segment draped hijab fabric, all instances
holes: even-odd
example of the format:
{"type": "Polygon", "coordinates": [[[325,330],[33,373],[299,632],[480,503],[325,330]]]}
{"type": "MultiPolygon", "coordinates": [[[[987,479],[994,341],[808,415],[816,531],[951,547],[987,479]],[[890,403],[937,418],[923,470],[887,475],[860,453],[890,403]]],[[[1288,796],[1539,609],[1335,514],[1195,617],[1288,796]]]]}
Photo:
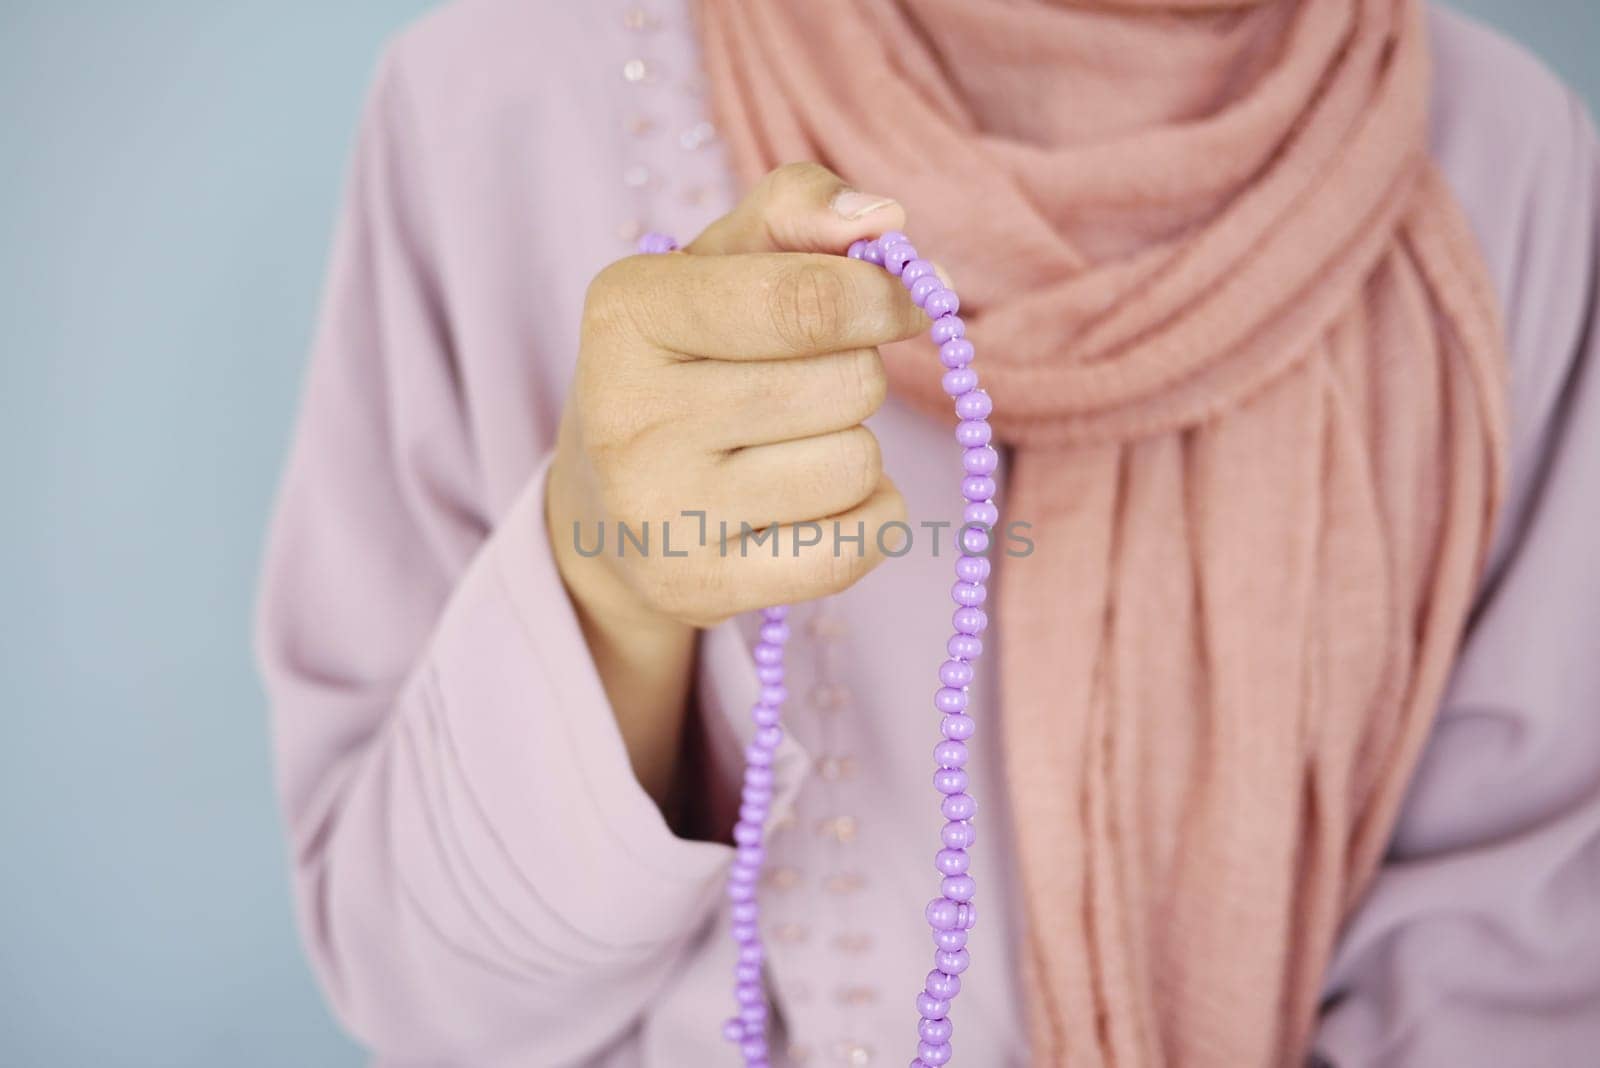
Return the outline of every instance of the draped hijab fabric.
{"type": "MultiPolygon", "coordinates": [[[[956,278],[1008,461],[1001,516],[1032,523],[1033,555],[997,563],[1001,728],[1026,916],[1021,954],[1036,1065],[1229,1067],[1294,1063],[1304,1052],[1334,938],[1379,861],[1459,644],[1505,477],[1505,360],[1492,290],[1464,219],[1425,149],[1429,62],[1418,0],[811,0],[700,0],[700,28],[715,109],[737,171],[747,183],[783,161],[817,159],[859,187],[899,197],[921,248],[956,278]]],[[[951,417],[927,345],[907,342],[884,352],[894,389],[913,403],[951,417]]]]}

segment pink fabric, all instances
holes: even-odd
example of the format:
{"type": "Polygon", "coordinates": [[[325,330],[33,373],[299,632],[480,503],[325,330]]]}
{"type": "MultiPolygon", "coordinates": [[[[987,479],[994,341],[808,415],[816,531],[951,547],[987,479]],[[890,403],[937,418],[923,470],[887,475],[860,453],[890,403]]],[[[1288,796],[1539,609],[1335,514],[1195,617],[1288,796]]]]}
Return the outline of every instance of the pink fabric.
{"type": "MultiPolygon", "coordinates": [[[[571,368],[583,290],[594,270],[627,247],[618,230],[636,219],[686,236],[727,204],[728,177],[717,151],[697,149],[694,40],[683,10],[666,5],[661,28],[636,33],[609,7],[482,0],[445,9],[399,39],[386,56],[363,126],[296,439],[267,556],[259,631],[303,928],[315,968],[341,1021],[386,1064],[682,1066],[736,1063],[718,1036],[732,963],[719,922],[725,847],[675,838],[635,781],[552,564],[540,516],[543,466],[571,368]],[[650,61],[644,82],[621,78],[624,62],[642,54],[650,61]]],[[[1561,89],[1520,53],[1455,17],[1435,16],[1434,153],[1482,241],[1505,309],[1512,359],[1510,500],[1464,650],[1383,868],[1337,946],[1316,1046],[1337,1065],[1580,1064],[1600,1042],[1600,716],[1600,672],[1590,640],[1600,628],[1600,564],[1590,548],[1600,493],[1600,389],[1588,316],[1595,291],[1597,153],[1592,131],[1561,89]]],[[[906,691],[943,639],[948,561],[919,527],[916,549],[846,595],[798,613],[795,737],[780,763],[784,827],[773,832],[769,987],[796,1053],[822,1065],[870,1048],[877,1064],[904,1060],[910,995],[926,968],[927,851],[938,821],[928,802],[926,694],[906,691]]],[[[989,805],[974,856],[986,906],[963,996],[959,1057],[995,1066],[1026,1064],[1013,947],[1019,932],[1004,806],[989,805]]],[[[753,690],[744,632],[731,625],[705,636],[697,691],[718,777],[733,776],[744,708],[753,690]]],[[[940,425],[892,402],[873,422],[915,522],[950,518],[940,425]]],[[[983,748],[974,774],[983,797],[1005,796],[993,749],[983,748]]]]}
{"type": "MultiPolygon", "coordinates": [[[[962,315],[980,352],[997,438],[1010,449],[1001,505],[1034,525],[1035,557],[1001,562],[990,614],[1002,632],[999,709],[976,709],[1002,736],[1027,924],[1023,960],[1032,1058],[1041,1065],[1219,1068],[1302,1059],[1335,935],[1375,869],[1440,699],[1481,571],[1504,484],[1506,363],[1498,313],[1479,252],[1453,195],[1427,158],[1428,42],[1421,0],[1237,0],[1226,8],[1130,0],[1059,3],[700,0],[699,20],[716,107],[733,160],[747,186],[787,159],[817,159],[862,189],[893,189],[923,247],[963,282],[962,315]]],[[[893,389],[936,417],[951,418],[927,346],[908,342],[884,352],[893,389]]]]}

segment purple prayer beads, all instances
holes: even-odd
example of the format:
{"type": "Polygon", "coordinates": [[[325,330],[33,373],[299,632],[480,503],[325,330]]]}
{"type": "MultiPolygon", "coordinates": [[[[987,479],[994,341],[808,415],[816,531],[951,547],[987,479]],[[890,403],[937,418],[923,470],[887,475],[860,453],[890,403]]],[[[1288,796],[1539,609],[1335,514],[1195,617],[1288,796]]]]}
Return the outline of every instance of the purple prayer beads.
{"type": "MultiPolygon", "coordinates": [[[[968,743],[977,725],[968,713],[969,691],[988,618],[982,609],[991,565],[985,555],[999,513],[993,501],[998,454],[990,445],[992,403],[971,365],[976,354],[958,314],[960,300],[901,232],[893,231],[851,244],[846,255],[880,266],[899,277],[915,303],[933,319],[930,334],[945,370],[941,381],[960,421],[954,433],[963,450],[960,488],[964,502],[963,525],[951,596],[956,609],[933,703],[940,715],[942,740],[935,746],[933,783],[945,821],[933,867],[940,877],[940,894],[927,904],[924,915],[935,943],[934,964],[915,1000],[919,1016],[917,1053],[908,1068],[940,1068],[951,1063],[953,1026],[948,1013],[969,964],[968,933],[976,923],[975,892],[967,851],[975,840],[976,801],[968,792],[968,743]]],[[[732,933],[737,946],[735,998],[739,1010],[723,1027],[724,1037],[740,1046],[746,1068],[769,1068],[770,1058],[766,1032],[768,1010],[762,984],[763,954],[756,889],[764,856],[763,834],[772,798],[772,761],[782,737],[781,711],[785,693],[783,648],[789,636],[786,606],[765,609],[755,657],[763,690],[751,713],[756,733],[748,746],[738,821],[732,833],[737,853],[727,881],[732,933]]],[[[653,232],[640,239],[639,252],[662,253],[678,248],[674,239],[653,232]]]]}

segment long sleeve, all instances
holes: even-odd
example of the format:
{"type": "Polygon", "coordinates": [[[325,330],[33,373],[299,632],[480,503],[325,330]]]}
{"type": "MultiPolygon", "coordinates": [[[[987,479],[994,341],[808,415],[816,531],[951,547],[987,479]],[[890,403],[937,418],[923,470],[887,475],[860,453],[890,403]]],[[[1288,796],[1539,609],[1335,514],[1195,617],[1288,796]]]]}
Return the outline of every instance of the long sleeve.
{"type": "MultiPolygon", "coordinates": [[[[267,553],[258,628],[259,653],[271,701],[281,797],[290,833],[298,913],[316,971],[340,1020],[385,1062],[564,1065],[598,1060],[626,1037],[713,913],[729,848],[677,838],[633,776],[612,713],[553,563],[543,518],[543,467],[534,456],[525,490],[498,516],[486,505],[433,237],[424,172],[412,150],[404,71],[390,53],[365,111],[292,452],[267,553]]],[[[739,632],[726,626],[703,637],[698,689],[701,719],[731,725],[755,693],[754,671],[739,632]]],[[[791,745],[778,754],[778,811],[792,798],[803,758],[791,745]]],[[[548,444],[554,426],[535,431],[548,444]]]]}
{"type": "MultiPolygon", "coordinates": [[[[1600,322],[1596,309],[1600,255],[1600,151],[1581,105],[1551,86],[1535,96],[1549,105],[1531,116],[1513,78],[1507,127],[1443,132],[1458,151],[1497,160],[1493,171],[1456,167],[1465,201],[1492,207],[1478,214],[1480,235],[1499,270],[1511,346],[1513,433],[1511,493],[1474,620],[1386,863],[1344,936],[1333,968],[1317,1051],[1334,1068],[1488,1068],[1509,1065],[1541,1068],[1594,1063],[1600,1040],[1600,557],[1600,322]]],[[[1507,83],[1476,69],[1473,92],[1500,93],[1507,83]]]]}

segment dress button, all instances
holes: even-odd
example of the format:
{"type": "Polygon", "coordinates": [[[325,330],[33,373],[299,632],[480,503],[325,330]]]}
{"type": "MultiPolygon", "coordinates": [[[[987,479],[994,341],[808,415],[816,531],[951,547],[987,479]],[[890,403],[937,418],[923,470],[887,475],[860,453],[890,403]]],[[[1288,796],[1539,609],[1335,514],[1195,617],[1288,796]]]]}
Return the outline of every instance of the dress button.
{"type": "Polygon", "coordinates": [[[860,1042],[848,1040],[837,1043],[834,1048],[835,1056],[839,1063],[854,1066],[864,1066],[872,1063],[874,1056],[874,1050],[869,1046],[860,1042]]]}
{"type": "Polygon", "coordinates": [[[836,992],[836,999],[842,1006],[861,1006],[875,1004],[879,998],[879,994],[876,988],[865,986],[847,986],[839,988],[836,992]]]}
{"type": "Polygon", "coordinates": [[[808,628],[814,638],[826,641],[837,641],[844,637],[846,630],[844,622],[838,617],[826,614],[819,614],[810,621],[808,628]]]}
{"type": "Polygon", "coordinates": [[[839,952],[851,955],[860,955],[870,951],[874,943],[872,935],[865,932],[848,932],[837,935],[833,940],[833,946],[839,952]]]}
{"type": "Polygon", "coordinates": [[[700,121],[684,130],[679,137],[679,145],[686,150],[693,150],[701,148],[715,140],[716,134],[715,128],[709,121],[700,121]]]}
{"type": "Polygon", "coordinates": [[[763,884],[776,890],[785,891],[792,889],[800,882],[800,874],[796,868],[785,866],[780,866],[768,870],[763,877],[763,884]]]}
{"type": "Polygon", "coordinates": [[[839,872],[828,876],[824,881],[824,889],[831,894],[844,895],[857,892],[865,886],[865,878],[858,872],[839,872]]]}
{"type": "Polygon", "coordinates": [[[659,19],[649,11],[641,7],[633,7],[625,11],[623,17],[624,24],[627,29],[635,31],[653,30],[659,26],[659,19]]]}
{"type": "Polygon", "coordinates": [[[850,843],[856,839],[858,831],[858,825],[856,820],[853,816],[843,815],[820,821],[817,826],[817,831],[820,836],[833,838],[842,843],[850,843]]]}
{"type": "Polygon", "coordinates": [[[853,778],[856,770],[856,760],[850,756],[821,757],[817,764],[818,774],[826,781],[841,781],[853,778]]]}
{"type": "Polygon", "coordinates": [[[627,82],[637,84],[645,81],[652,73],[651,69],[644,59],[635,57],[627,60],[623,65],[622,72],[624,78],[627,82]]]}
{"type": "Polygon", "coordinates": [[[844,687],[836,684],[823,683],[815,687],[811,692],[810,697],[812,705],[821,712],[835,712],[847,706],[850,702],[850,694],[844,687]]]}

